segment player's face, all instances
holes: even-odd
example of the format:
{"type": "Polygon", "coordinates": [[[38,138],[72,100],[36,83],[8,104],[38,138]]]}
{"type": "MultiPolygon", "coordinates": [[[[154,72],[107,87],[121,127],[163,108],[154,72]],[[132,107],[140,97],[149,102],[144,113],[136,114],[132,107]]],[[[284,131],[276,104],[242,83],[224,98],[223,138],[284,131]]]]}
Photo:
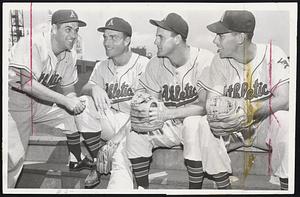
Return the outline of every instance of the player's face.
{"type": "Polygon", "coordinates": [[[238,46],[237,38],[235,33],[227,33],[223,34],[217,34],[214,39],[213,42],[218,48],[218,52],[221,58],[225,58],[234,57],[236,52],[236,50],[238,46]]]}
{"type": "Polygon", "coordinates": [[[173,52],[176,46],[176,45],[173,35],[172,37],[172,32],[159,27],[157,29],[155,42],[153,43],[158,47],[157,56],[162,57],[166,57],[173,52]]]}
{"type": "Polygon", "coordinates": [[[71,23],[66,23],[60,24],[58,27],[57,25],[55,38],[61,50],[71,50],[73,47],[78,37],[78,33],[79,29],[78,24],[77,22],[69,22],[71,23]]]}
{"type": "Polygon", "coordinates": [[[128,39],[127,40],[125,36],[122,32],[106,29],[103,35],[103,43],[106,53],[106,55],[110,58],[116,57],[121,55],[125,52],[127,51],[127,45],[129,44],[128,39]]]}

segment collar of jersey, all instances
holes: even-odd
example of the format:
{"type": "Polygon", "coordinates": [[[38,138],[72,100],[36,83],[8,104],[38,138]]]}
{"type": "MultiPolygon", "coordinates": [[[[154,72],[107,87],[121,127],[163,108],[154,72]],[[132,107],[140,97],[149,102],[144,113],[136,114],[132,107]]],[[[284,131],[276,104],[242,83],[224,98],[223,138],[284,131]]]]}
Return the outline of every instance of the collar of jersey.
{"type": "Polygon", "coordinates": [[[180,72],[185,71],[193,67],[196,62],[195,61],[198,56],[199,51],[198,48],[197,48],[190,46],[190,57],[188,61],[183,65],[178,68],[177,68],[173,66],[172,65],[168,58],[164,58],[164,62],[165,66],[168,66],[168,68],[172,73],[174,75],[176,71],[180,72]]]}
{"type": "Polygon", "coordinates": [[[48,32],[43,34],[44,38],[46,39],[47,45],[48,54],[51,59],[52,66],[54,66],[54,69],[58,62],[59,62],[66,58],[67,52],[65,51],[59,54],[59,58],[55,55],[52,49],[51,38],[51,32],[48,32]]]}
{"type": "Polygon", "coordinates": [[[133,52],[132,53],[132,54],[130,58],[130,59],[126,65],[122,66],[115,66],[115,65],[112,60],[113,59],[108,59],[109,63],[109,67],[114,73],[115,75],[117,70],[119,72],[121,73],[119,74],[124,73],[133,67],[135,62],[139,55],[133,52]]]}
{"type": "MultiPolygon", "coordinates": [[[[253,70],[261,64],[261,63],[264,59],[266,54],[266,50],[267,46],[263,44],[256,44],[256,56],[246,65],[251,65],[253,69],[253,70]]],[[[237,67],[236,69],[242,70],[240,69],[245,69],[244,66],[244,64],[238,62],[232,59],[229,59],[230,63],[233,65],[232,63],[234,62],[235,67],[237,67]]]]}

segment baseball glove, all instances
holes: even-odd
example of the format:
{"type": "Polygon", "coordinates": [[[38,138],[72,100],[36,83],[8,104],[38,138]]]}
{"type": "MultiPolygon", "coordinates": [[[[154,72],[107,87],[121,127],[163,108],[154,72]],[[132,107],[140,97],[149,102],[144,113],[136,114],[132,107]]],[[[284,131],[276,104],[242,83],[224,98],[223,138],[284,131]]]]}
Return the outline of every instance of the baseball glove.
{"type": "Polygon", "coordinates": [[[110,173],[110,172],[112,168],[112,158],[118,146],[119,145],[112,142],[113,141],[108,141],[105,145],[101,147],[98,153],[97,158],[97,171],[101,173],[102,174],[106,174],[110,173]]]}
{"type": "Polygon", "coordinates": [[[243,131],[248,128],[253,124],[253,116],[254,112],[252,107],[250,103],[249,103],[243,99],[238,99],[222,96],[213,97],[208,99],[206,104],[207,118],[209,124],[212,131],[214,135],[219,136],[225,136],[230,134],[233,132],[238,132],[243,131]]]}
{"type": "Polygon", "coordinates": [[[140,133],[145,133],[159,129],[163,127],[164,123],[165,122],[159,119],[158,119],[151,121],[150,122],[149,115],[149,111],[150,107],[158,107],[164,104],[160,102],[159,103],[157,99],[146,93],[142,92],[137,92],[139,93],[136,93],[132,100],[131,105],[131,113],[130,111],[131,119],[131,124],[132,130],[137,132],[140,133]]]}

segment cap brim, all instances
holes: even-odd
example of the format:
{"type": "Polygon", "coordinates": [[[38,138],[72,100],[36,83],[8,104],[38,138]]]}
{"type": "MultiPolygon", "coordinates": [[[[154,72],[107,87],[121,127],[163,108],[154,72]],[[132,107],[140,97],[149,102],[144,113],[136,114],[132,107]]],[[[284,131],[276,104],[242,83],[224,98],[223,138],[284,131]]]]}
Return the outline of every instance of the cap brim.
{"type": "Polygon", "coordinates": [[[81,27],[83,27],[87,25],[85,22],[78,20],[77,23],[78,21],[78,26],[81,27]]]}
{"type": "Polygon", "coordinates": [[[78,22],[78,26],[81,27],[83,27],[87,25],[86,23],[80,20],[75,20],[77,19],[73,20],[68,20],[60,22],[59,21],[60,24],[65,23],[74,22],[78,22]]]}
{"type": "Polygon", "coordinates": [[[229,33],[232,32],[231,30],[227,28],[219,21],[220,22],[216,22],[207,26],[208,30],[210,30],[212,32],[219,34],[229,33]]]}
{"type": "Polygon", "coordinates": [[[158,26],[156,27],[160,27],[169,31],[174,31],[172,29],[167,26],[164,22],[150,19],[149,22],[153,25],[158,26]]]}
{"type": "Polygon", "coordinates": [[[111,30],[118,31],[119,32],[123,32],[115,28],[101,27],[97,29],[99,32],[103,32],[108,29],[111,30]]]}

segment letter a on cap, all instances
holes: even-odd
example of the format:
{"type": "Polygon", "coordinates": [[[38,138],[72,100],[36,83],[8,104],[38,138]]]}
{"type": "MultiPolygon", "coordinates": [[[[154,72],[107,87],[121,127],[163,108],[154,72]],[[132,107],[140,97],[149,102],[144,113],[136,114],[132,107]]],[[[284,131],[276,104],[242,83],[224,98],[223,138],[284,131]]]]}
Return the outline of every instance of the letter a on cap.
{"type": "Polygon", "coordinates": [[[111,19],[108,24],[108,26],[113,26],[113,19],[111,19]]]}
{"type": "Polygon", "coordinates": [[[220,20],[222,22],[223,22],[225,14],[224,12],[220,20]]]}
{"type": "Polygon", "coordinates": [[[72,18],[76,17],[74,12],[72,10],[70,16],[72,18]]]}

